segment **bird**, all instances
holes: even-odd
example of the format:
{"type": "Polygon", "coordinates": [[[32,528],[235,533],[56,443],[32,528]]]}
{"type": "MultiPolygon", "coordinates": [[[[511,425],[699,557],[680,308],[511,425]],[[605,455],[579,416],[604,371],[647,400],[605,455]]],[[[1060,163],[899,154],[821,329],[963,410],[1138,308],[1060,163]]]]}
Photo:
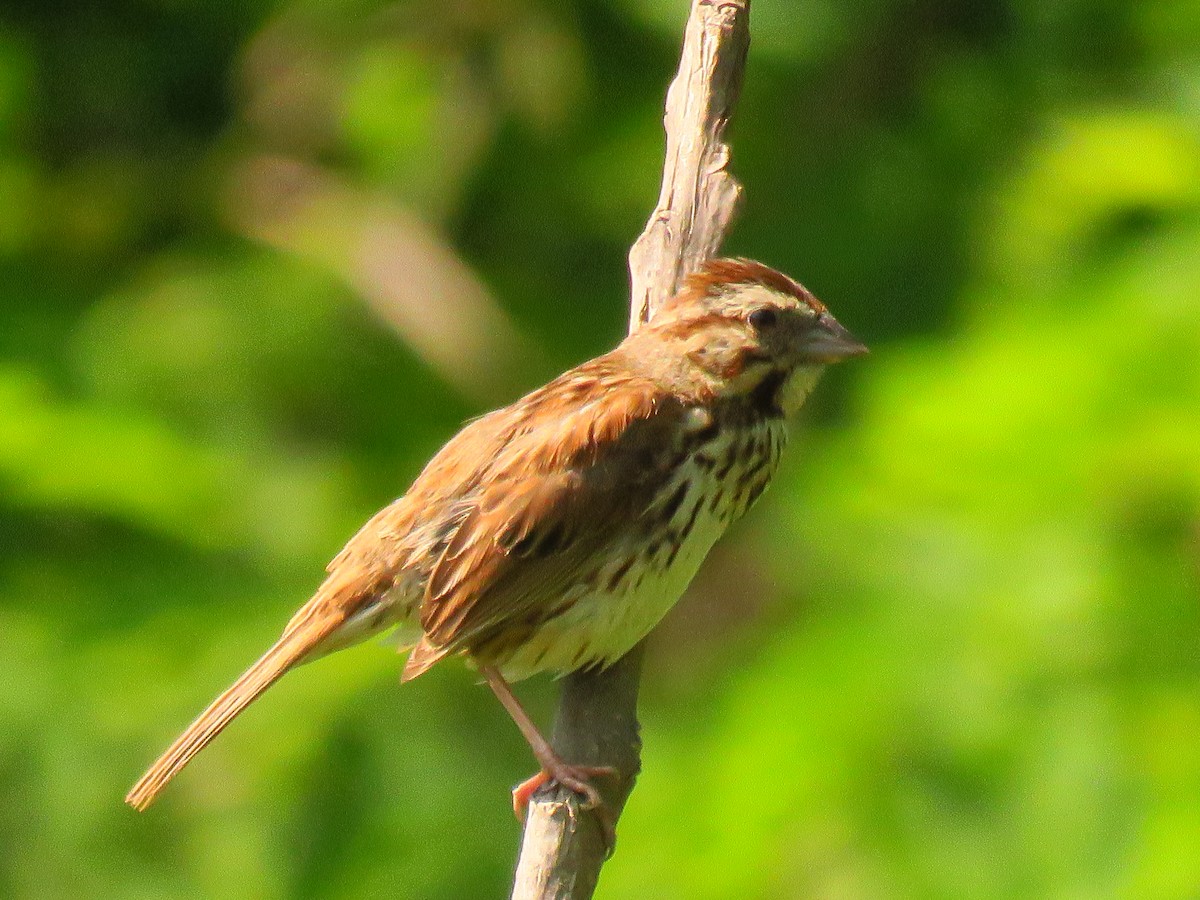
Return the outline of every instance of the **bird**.
{"type": "Polygon", "coordinates": [[[406,493],[373,516],[329,563],[324,581],[286,624],[279,639],[195,719],[133,786],[124,799],[144,811],[174,777],[242,711],[291,669],[393,628],[409,637],[401,681],[411,681],[447,657],[463,656],[482,676],[528,741],[541,771],[513,792],[518,816],[535,789],[550,780],[578,793],[590,809],[603,807],[593,781],[613,771],[561,760],[514,694],[509,683],[540,673],[562,674],[610,666],[644,638],[679,599],[717,539],[756,502],[778,469],[790,419],[800,409],[827,365],[868,352],[806,288],[760,262],[739,258],[711,260],[684,279],[677,293],[613,350],[576,366],[515,402],[469,422],[430,460],[406,493]]]}

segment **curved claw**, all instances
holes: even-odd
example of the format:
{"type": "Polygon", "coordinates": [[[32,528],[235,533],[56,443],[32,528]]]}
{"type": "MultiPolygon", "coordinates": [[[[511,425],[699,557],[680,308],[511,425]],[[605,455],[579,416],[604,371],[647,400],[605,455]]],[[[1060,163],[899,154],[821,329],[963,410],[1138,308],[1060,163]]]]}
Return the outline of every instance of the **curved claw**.
{"type": "Polygon", "coordinates": [[[540,771],[512,789],[512,798],[514,815],[520,823],[524,824],[528,807],[533,795],[544,785],[552,779],[545,771],[540,771]]]}

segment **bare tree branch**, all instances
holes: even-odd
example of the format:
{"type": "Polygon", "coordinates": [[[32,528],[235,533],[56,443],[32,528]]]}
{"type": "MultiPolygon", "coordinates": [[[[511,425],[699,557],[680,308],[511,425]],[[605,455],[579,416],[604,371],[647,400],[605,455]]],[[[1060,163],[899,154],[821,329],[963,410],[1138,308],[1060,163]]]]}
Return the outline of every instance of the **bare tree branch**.
{"type": "MultiPolygon", "coordinates": [[[[665,116],[666,156],[660,201],[630,252],[632,332],[675,292],[682,278],[716,252],[735,213],[742,187],[727,171],[731,151],[722,138],[741,84],[749,38],[749,0],[692,0],[679,70],[668,91],[665,116]]],[[[614,766],[619,777],[595,782],[613,815],[619,817],[639,771],[640,744],[636,712],[643,648],[641,644],[606,671],[575,673],[565,678],[552,739],[561,758],[578,764],[614,766]]],[[[541,790],[530,804],[512,895],[513,900],[585,900],[593,894],[605,856],[604,838],[594,815],[581,809],[578,796],[558,787],[541,790]]]]}
{"type": "Polygon", "coordinates": [[[693,0],[679,70],[669,89],[664,120],[667,139],[663,181],[658,204],[629,254],[631,277],[631,331],[649,319],[654,310],[674,294],[681,279],[717,252],[736,211],[742,188],[729,172],[730,148],[724,141],[724,132],[740,90],[749,40],[749,0],[693,0]]]}

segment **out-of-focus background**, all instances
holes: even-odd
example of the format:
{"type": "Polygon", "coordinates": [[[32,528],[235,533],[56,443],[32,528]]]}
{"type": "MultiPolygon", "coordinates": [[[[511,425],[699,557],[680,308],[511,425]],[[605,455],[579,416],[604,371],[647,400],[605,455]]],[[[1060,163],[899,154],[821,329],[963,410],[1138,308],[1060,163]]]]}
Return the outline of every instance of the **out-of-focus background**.
{"type": "MultiPolygon", "coordinates": [[[[0,896],[19,898],[461,898],[504,894],[518,838],[507,791],[534,768],[524,743],[493,699],[455,662],[400,690],[395,653],[372,643],[290,674],[198,760],[146,816],[122,806],[123,791],[164,745],[271,640],[357,525],[398,494],[459,423],[617,342],[627,321],[625,253],[658,196],[662,97],[677,60],[686,0],[537,0],[38,3],[8,0],[0,15],[0,896]]],[[[1193,898],[1200,889],[1200,9],[1187,1],[756,0],[745,92],[730,135],[747,202],[728,246],[801,277],[875,352],[830,374],[809,406],[776,487],[726,541],[653,641],[644,688],[644,771],[601,886],[604,898],[1193,898]]],[[[552,713],[554,683],[540,680],[521,689],[543,721],[552,713]]]]}

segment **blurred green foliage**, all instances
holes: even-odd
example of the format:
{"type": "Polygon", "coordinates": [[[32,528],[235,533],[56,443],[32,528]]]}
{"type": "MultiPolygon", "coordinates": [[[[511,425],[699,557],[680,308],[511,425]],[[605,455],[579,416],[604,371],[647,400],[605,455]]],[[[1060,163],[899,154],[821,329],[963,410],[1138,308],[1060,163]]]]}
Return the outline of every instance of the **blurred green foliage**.
{"type": "MultiPolygon", "coordinates": [[[[0,8],[0,816],[2,897],[467,897],[503,895],[518,839],[506,792],[533,764],[502,710],[454,663],[399,690],[395,655],[372,644],[296,671],[204,754],[146,816],[122,807],[121,795],[161,746],[268,643],[357,524],[399,492],[459,422],[617,341],[626,321],[624,254],[658,194],[661,100],[678,55],[684,0],[207,3],[198,1],[41,4],[13,0],[0,8]]],[[[777,486],[722,547],[654,641],[644,690],[645,768],[600,890],[608,898],[1193,898],[1200,889],[1200,9],[1185,1],[754,0],[754,44],[732,142],[748,200],[729,248],[797,274],[876,350],[821,385],[777,486]]],[[[541,718],[551,714],[552,682],[522,688],[541,718]]]]}

